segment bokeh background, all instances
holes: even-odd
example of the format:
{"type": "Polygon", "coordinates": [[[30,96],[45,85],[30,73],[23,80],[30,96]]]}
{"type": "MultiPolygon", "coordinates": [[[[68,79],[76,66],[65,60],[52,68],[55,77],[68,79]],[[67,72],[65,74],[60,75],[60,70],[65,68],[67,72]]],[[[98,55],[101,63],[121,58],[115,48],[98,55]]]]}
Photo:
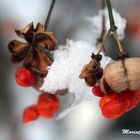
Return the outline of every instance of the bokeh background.
{"type": "MultiPolygon", "coordinates": [[[[22,122],[22,112],[25,107],[37,101],[38,94],[33,88],[25,89],[16,85],[15,80],[15,72],[17,65],[11,64],[10,59],[10,54],[7,47],[8,42],[13,38],[17,38],[14,32],[14,29],[23,27],[32,21],[36,24],[38,22],[44,23],[50,6],[51,0],[0,0],[0,140],[104,140],[112,140],[110,139],[119,140],[132,140],[130,139],[136,140],[140,139],[140,135],[123,135],[121,129],[140,130],[140,105],[136,108],[131,111],[120,118],[115,120],[108,120],[102,117],[100,110],[98,106],[98,102],[84,102],[75,110],[70,113],[65,117],[59,120],[58,119],[50,120],[40,119],[25,126],[22,122]]],[[[55,32],[58,39],[58,45],[64,43],[67,38],[77,40],[84,40],[92,42],[92,33],[87,23],[84,21],[85,17],[96,15],[100,6],[100,0],[56,0],[56,2],[48,30],[55,32]]],[[[130,55],[131,56],[140,56],[140,0],[111,0],[114,8],[115,8],[127,19],[127,23],[126,36],[123,42],[124,46],[130,55]]],[[[107,45],[108,47],[108,55],[114,58],[115,56],[115,51],[113,46],[114,42],[111,38],[107,45]]],[[[62,97],[62,106],[64,106],[69,99],[69,97],[62,97]]]]}

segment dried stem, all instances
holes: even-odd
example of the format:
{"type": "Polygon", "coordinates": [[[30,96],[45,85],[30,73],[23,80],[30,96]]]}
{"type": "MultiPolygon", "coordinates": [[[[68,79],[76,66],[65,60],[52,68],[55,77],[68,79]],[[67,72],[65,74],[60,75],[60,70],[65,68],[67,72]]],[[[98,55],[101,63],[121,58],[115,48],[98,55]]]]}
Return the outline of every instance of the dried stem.
{"type": "MultiPolygon", "coordinates": [[[[102,13],[102,31],[100,36],[97,40],[97,41],[96,45],[100,44],[103,40],[104,35],[106,30],[105,29],[105,16],[103,12],[102,13]]],[[[105,8],[105,4],[106,6],[105,1],[106,0],[101,0],[101,9],[104,10],[105,8]]]]}
{"type": "Polygon", "coordinates": [[[110,29],[105,35],[104,34],[103,40],[100,46],[100,51],[99,49],[98,54],[101,52],[104,47],[105,44],[108,38],[111,31],[110,29]]]}
{"type": "Polygon", "coordinates": [[[116,25],[115,24],[114,18],[112,10],[112,8],[110,0],[106,0],[108,11],[110,23],[110,27],[111,31],[113,31],[117,29],[116,25]]]}
{"type": "Polygon", "coordinates": [[[113,35],[115,39],[117,42],[117,46],[120,52],[124,52],[124,50],[118,37],[118,35],[116,31],[113,31],[113,35]]]}
{"type": "Polygon", "coordinates": [[[118,45],[116,46],[118,47],[120,52],[124,52],[124,50],[119,39],[117,32],[116,33],[117,28],[115,24],[114,18],[113,15],[112,8],[110,0],[106,0],[108,11],[110,23],[110,29],[112,33],[113,31],[113,35],[116,40],[118,45]]]}
{"type": "Polygon", "coordinates": [[[56,0],[52,0],[50,8],[45,22],[45,26],[44,24],[46,30],[47,30],[51,16],[55,3],[56,0]]]}

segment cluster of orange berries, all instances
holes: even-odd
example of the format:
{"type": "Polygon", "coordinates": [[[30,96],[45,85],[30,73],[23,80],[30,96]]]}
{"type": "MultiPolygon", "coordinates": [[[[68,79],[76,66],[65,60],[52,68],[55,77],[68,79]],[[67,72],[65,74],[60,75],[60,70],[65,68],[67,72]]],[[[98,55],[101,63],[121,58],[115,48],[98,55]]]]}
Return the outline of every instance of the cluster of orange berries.
{"type": "MultiPolygon", "coordinates": [[[[48,119],[50,119],[54,117],[59,110],[59,100],[57,96],[52,94],[46,93],[41,93],[38,99],[38,100],[37,104],[29,106],[30,107],[25,108],[24,112],[23,113],[23,122],[26,123],[30,122],[31,121],[36,120],[39,116],[44,117],[48,119]]],[[[23,87],[29,87],[34,85],[36,79],[34,75],[30,72],[31,71],[23,67],[19,67],[18,69],[17,67],[16,74],[16,80],[17,84],[23,87]]]]}
{"type": "Polygon", "coordinates": [[[92,90],[93,94],[96,96],[101,97],[99,104],[103,115],[107,118],[110,119],[115,119],[121,116],[125,113],[131,110],[137,106],[140,101],[140,90],[133,91],[126,89],[128,90],[123,91],[120,93],[113,92],[109,94],[105,94],[105,93],[101,91],[100,86],[94,86],[92,90]]]}

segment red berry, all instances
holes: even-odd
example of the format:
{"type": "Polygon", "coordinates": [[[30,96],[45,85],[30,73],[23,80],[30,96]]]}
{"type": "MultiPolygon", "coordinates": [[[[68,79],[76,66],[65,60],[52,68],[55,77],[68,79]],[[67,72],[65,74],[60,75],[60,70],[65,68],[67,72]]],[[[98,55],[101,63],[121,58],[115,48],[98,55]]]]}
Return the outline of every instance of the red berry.
{"type": "Polygon", "coordinates": [[[101,90],[100,86],[94,86],[92,89],[92,91],[95,96],[102,97],[106,94],[105,93],[101,91],[101,90]]]}
{"type": "Polygon", "coordinates": [[[48,119],[53,118],[53,117],[59,110],[59,100],[57,96],[52,94],[44,93],[42,93],[39,97],[38,101],[38,105],[37,106],[39,115],[48,119]]]}
{"type": "Polygon", "coordinates": [[[113,94],[108,94],[104,96],[100,99],[100,108],[103,108],[104,106],[105,105],[109,102],[114,99],[118,96],[117,93],[111,93],[113,94]]]}
{"type": "Polygon", "coordinates": [[[37,119],[39,115],[38,116],[37,107],[36,105],[33,105],[28,107],[24,110],[23,115],[23,121],[24,123],[28,123],[29,122],[37,119]]]}
{"type": "Polygon", "coordinates": [[[137,91],[134,91],[136,97],[140,102],[140,90],[135,90],[137,91]]]}
{"type": "Polygon", "coordinates": [[[33,86],[35,82],[35,78],[33,74],[27,69],[23,67],[18,67],[16,71],[16,81],[18,85],[25,87],[33,86]]]}
{"type": "Polygon", "coordinates": [[[118,93],[111,93],[113,94],[109,94],[102,97],[100,101],[100,106],[102,113],[106,118],[111,119],[115,119],[123,115],[126,111],[130,103],[131,102],[127,99],[126,99],[123,97],[118,93]]]}
{"type": "Polygon", "coordinates": [[[140,35],[140,23],[132,22],[134,23],[128,23],[127,27],[127,31],[133,36],[135,37],[139,37],[140,35]]]}
{"type": "Polygon", "coordinates": [[[127,112],[131,110],[136,107],[140,100],[139,92],[137,91],[126,90],[123,92],[123,96],[126,96],[124,97],[130,101],[130,103],[127,109],[127,112]]]}
{"type": "Polygon", "coordinates": [[[129,111],[136,107],[140,100],[140,92],[139,90],[135,91],[133,91],[126,89],[128,90],[123,91],[120,93],[114,93],[103,96],[100,101],[100,107],[102,111],[102,113],[106,118],[110,119],[114,119],[119,117],[124,114],[124,113],[129,111]]]}

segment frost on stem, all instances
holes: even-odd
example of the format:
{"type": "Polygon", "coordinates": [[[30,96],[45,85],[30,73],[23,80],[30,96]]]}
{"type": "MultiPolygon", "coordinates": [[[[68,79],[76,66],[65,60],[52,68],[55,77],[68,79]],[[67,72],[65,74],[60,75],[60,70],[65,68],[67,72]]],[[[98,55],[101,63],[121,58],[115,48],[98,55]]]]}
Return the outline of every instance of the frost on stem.
{"type": "MultiPolygon", "coordinates": [[[[94,33],[96,33],[97,37],[97,39],[100,35],[102,30],[102,16],[104,13],[105,17],[105,23],[106,31],[108,31],[110,27],[108,12],[107,8],[104,9],[106,10],[100,10],[98,13],[98,15],[91,17],[87,17],[86,20],[89,21],[92,26],[94,33]]],[[[115,18],[115,23],[118,28],[117,31],[118,35],[120,40],[123,40],[125,36],[126,20],[125,18],[121,17],[121,16],[114,8],[113,10],[113,14],[115,18]]]]}
{"type": "MultiPolygon", "coordinates": [[[[44,80],[44,83],[42,87],[41,86],[41,90],[53,93],[55,94],[56,91],[61,90],[68,89],[68,94],[74,94],[74,99],[69,109],[64,112],[68,112],[70,111],[74,108],[80,103],[84,100],[92,100],[93,97],[92,94],[91,88],[87,87],[84,82],[84,80],[79,79],[79,75],[83,66],[84,65],[90,61],[92,52],[97,53],[98,51],[95,46],[94,46],[89,43],[82,41],[78,41],[68,40],[65,46],[59,46],[57,50],[54,51],[54,61],[52,65],[51,65],[47,76],[44,80]]],[[[103,56],[101,64],[103,68],[109,63],[112,61],[111,58],[107,57],[103,55],[103,56]]]]}

